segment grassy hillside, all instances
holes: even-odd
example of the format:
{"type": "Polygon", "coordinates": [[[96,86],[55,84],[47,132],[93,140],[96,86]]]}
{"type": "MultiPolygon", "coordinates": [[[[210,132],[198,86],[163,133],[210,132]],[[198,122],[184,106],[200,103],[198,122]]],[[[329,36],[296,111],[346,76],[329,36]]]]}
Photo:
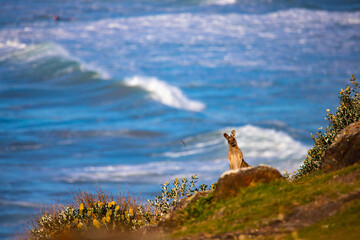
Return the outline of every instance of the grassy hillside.
{"type": "Polygon", "coordinates": [[[240,188],[235,196],[226,198],[213,198],[213,192],[208,193],[206,197],[198,197],[185,208],[173,211],[171,220],[163,221],[158,227],[156,221],[145,224],[144,220],[135,210],[137,205],[133,199],[124,197],[116,201],[114,206],[112,198],[105,198],[104,192],[98,192],[97,196],[88,194],[77,195],[77,199],[85,204],[80,203],[80,208],[68,207],[66,211],[44,214],[35,229],[43,234],[34,234],[30,239],[144,239],[150,240],[167,239],[296,239],[360,239],[360,164],[356,164],[341,170],[329,173],[315,172],[293,181],[279,180],[267,184],[263,183],[253,184],[246,188],[240,188]],[[130,210],[126,210],[126,204],[130,210]],[[103,205],[104,201],[109,203],[103,205]]]}
{"type": "Polygon", "coordinates": [[[187,208],[176,213],[176,227],[171,230],[170,238],[181,238],[202,239],[216,237],[221,239],[227,236],[242,236],[246,239],[251,237],[272,239],[275,235],[286,239],[295,239],[299,238],[310,239],[360,239],[360,165],[358,164],[332,173],[324,174],[320,171],[313,173],[293,182],[285,181],[276,181],[269,184],[257,184],[247,188],[240,189],[235,197],[213,201],[212,194],[191,203],[187,208]]]}

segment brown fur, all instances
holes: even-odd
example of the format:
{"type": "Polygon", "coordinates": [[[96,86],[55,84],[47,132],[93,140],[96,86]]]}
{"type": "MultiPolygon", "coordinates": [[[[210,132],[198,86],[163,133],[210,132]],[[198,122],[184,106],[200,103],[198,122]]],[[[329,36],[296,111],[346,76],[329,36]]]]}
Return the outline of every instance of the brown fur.
{"type": "Polygon", "coordinates": [[[243,158],[243,154],[239,147],[238,148],[237,142],[235,138],[236,132],[237,131],[233,130],[231,132],[231,136],[230,136],[226,133],[224,133],[224,137],[228,140],[229,150],[228,155],[230,166],[230,170],[242,168],[246,167],[250,167],[249,166],[245,161],[243,158]]]}

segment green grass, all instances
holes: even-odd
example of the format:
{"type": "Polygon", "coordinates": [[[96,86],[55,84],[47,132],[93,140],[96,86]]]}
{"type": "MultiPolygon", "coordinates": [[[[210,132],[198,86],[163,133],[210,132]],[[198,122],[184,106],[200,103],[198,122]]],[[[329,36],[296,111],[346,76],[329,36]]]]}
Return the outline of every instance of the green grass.
{"type": "MultiPolygon", "coordinates": [[[[309,227],[304,228],[297,232],[298,239],[305,239],[328,240],[336,240],[340,239],[344,240],[349,239],[360,239],[360,200],[356,200],[343,206],[341,211],[335,215],[321,221],[309,227]]],[[[290,234],[283,238],[286,239],[294,239],[293,234],[290,234]]]]}
{"type": "MultiPolygon", "coordinates": [[[[196,235],[201,233],[216,234],[238,231],[260,229],[278,220],[282,220],[297,207],[307,204],[313,204],[313,200],[326,199],[336,199],[341,195],[350,193],[360,189],[360,163],[338,171],[325,174],[319,171],[306,175],[294,181],[279,180],[267,184],[259,183],[247,188],[239,189],[236,196],[224,199],[213,198],[213,192],[192,202],[184,209],[175,213],[175,223],[170,225],[177,227],[168,234],[160,235],[166,239],[196,235]]],[[[100,188],[96,195],[81,191],[74,197],[75,203],[63,209],[56,208],[35,218],[33,227],[29,230],[27,239],[52,239],[70,234],[85,234],[81,237],[76,235],[76,239],[88,239],[94,233],[100,234],[103,239],[115,239],[114,235],[121,239],[128,239],[122,235],[124,231],[138,229],[145,224],[143,215],[136,211],[140,204],[137,198],[131,196],[121,195],[115,198],[112,194],[106,195],[100,188]]],[[[360,232],[360,200],[347,203],[338,214],[306,228],[300,230],[292,234],[283,233],[277,236],[286,239],[356,239],[356,233],[360,232]]],[[[274,239],[274,236],[259,237],[263,239],[274,239]]],[[[155,218],[150,222],[151,226],[157,223],[155,218]]],[[[151,208],[143,208],[143,209],[151,212],[151,208]]],[[[159,239],[159,235],[155,237],[150,239],[159,239]]],[[[131,233],[137,235],[136,231],[131,233]]]]}
{"type": "MultiPolygon", "coordinates": [[[[187,236],[202,233],[219,234],[227,232],[246,230],[262,227],[277,219],[281,219],[292,211],[295,207],[309,203],[320,197],[332,198],[336,199],[339,195],[349,193],[360,187],[360,165],[355,165],[333,173],[324,174],[320,171],[304,176],[300,179],[294,182],[282,181],[277,181],[267,184],[260,184],[247,188],[240,189],[236,196],[225,200],[212,201],[212,194],[206,198],[202,198],[191,204],[184,210],[177,213],[177,219],[180,219],[172,236],[175,237],[187,236]],[[355,172],[357,177],[352,182],[336,181],[333,179],[339,179],[343,176],[355,172]]],[[[358,218],[356,222],[360,225],[358,218]]]]}

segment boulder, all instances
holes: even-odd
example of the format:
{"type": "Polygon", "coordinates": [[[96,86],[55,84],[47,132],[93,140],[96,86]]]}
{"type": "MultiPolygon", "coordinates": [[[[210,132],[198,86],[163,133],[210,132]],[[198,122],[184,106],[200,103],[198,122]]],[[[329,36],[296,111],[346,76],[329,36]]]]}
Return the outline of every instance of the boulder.
{"type": "Polygon", "coordinates": [[[263,183],[267,183],[273,181],[277,179],[282,179],[284,178],[277,169],[269,166],[264,165],[260,165],[256,167],[250,167],[233,170],[231,170],[224,172],[218,181],[214,194],[214,198],[225,198],[231,196],[236,195],[240,188],[245,188],[252,184],[259,182],[263,183]]]}
{"type": "Polygon", "coordinates": [[[351,124],[341,131],[335,138],[333,142],[326,150],[322,158],[321,163],[321,168],[326,172],[337,170],[348,166],[360,161],[360,122],[356,122],[351,124]]]}

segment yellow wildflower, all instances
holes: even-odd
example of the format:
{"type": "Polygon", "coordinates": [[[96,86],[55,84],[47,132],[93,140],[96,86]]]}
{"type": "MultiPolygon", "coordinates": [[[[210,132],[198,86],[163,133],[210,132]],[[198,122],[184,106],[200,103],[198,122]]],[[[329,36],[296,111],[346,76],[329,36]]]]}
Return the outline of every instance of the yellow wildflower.
{"type": "Polygon", "coordinates": [[[331,111],[329,110],[331,109],[326,109],[327,112],[331,111]]]}
{"type": "Polygon", "coordinates": [[[104,225],[105,224],[106,218],[104,216],[101,221],[104,225]]]}
{"type": "Polygon", "coordinates": [[[98,203],[98,207],[101,208],[103,207],[103,204],[100,200],[98,203]]]}
{"type": "Polygon", "coordinates": [[[77,229],[78,227],[79,229],[82,228],[83,224],[81,222],[77,225],[77,229]]]}
{"type": "Polygon", "coordinates": [[[81,202],[79,209],[79,214],[82,215],[83,213],[84,208],[84,204],[82,203],[81,202]]]}
{"type": "Polygon", "coordinates": [[[87,216],[90,217],[92,213],[92,210],[91,209],[87,211],[87,216]]]}
{"type": "Polygon", "coordinates": [[[125,218],[125,216],[123,215],[121,215],[121,220],[124,220],[125,218]]]}
{"type": "Polygon", "coordinates": [[[129,215],[132,216],[133,214],[133,209],[131,207],[129,210],[129,215]]]}
{"type": "Polygon", "coordinates": [[[115,211],[118,211],[120,208],[120,206],[116,206],[115,211]]]}
{"type": "Polygon", "coordinates": [[[106,217],[106,221],[108,224],[111,220],[111,219],[110,216],[106,217]]]}
{"type": "Polygon", "coordinates": [[[106,214],[106,218],[107,217],[111,216],[112,212],[112,210],[108,210],[106,214]]]}
{"type": "Polygon", "coordinates": [[[78,225],[79,220],[77,217],[74,221],[76,225],[77,223],[78,225]]]}
{"type": "Polygon", "coordinates": [[[93,221],[93,225],[97,228],[99,229],[100,228],[100,224],[95,218],[93,221]]]}

